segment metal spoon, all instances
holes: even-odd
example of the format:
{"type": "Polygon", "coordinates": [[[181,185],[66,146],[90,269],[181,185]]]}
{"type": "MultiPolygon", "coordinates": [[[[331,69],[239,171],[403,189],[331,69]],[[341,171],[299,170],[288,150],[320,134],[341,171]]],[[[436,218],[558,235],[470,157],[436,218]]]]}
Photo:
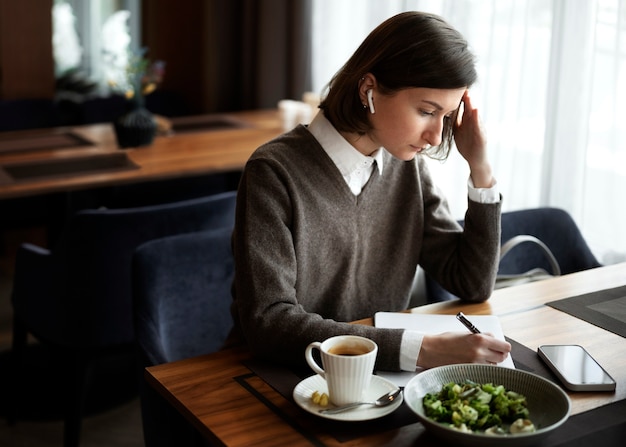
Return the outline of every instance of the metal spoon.
{"type": "Polygon", "coordinates": [[[334,414],[342,412],[363,405],[373,405],[377,407],[382,407],[390,404],[396,400],[401,393],[401,389],[397,389],[381,396],[373,402],[357,402],[340,406],[333,408],[319,410],[319,413],[324,414],[334,414]]]}

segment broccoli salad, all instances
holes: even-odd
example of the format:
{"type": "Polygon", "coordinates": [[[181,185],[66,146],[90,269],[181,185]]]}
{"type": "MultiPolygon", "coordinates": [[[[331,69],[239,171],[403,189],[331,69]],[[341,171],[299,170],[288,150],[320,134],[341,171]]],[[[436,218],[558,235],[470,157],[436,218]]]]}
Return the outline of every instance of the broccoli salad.
{"type": "Polygon", "coordinates": [[[463,431],[474,432],[496,435],[501,435],[534,432],[535,428],[530,420],[525,396],[510,390],[506,390],[502,385],[480,384],[468,380],[463,384],[451,382],[443,385],[442,389],[437,393],[429,393],[424,396],[423,403],[426,416],[440,423],[449,424],[453,428],[463,431]]]}

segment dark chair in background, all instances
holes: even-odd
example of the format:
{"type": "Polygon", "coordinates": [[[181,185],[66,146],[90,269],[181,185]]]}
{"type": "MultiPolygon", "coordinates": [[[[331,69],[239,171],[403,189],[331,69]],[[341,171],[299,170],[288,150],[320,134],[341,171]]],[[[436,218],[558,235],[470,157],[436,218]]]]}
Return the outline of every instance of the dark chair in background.
{"type": "Polygon", "coordinates": [[[140,393],[145,446],[150,447],[203,445],[203,441],[195,429],[143,379],[143,371],[145,367],[210,353],[219,350],[223,345],[233,325],[230,309],[232,301],[230,290],[234,272],[230,242],[232,227],[222,229],[174,236],[147,242],[136,250],[133,260],[133,278],[135,326],[140,363],[140,393]]]}
{"type": "Polygon", "coordinates": [[[18,99],[14,100],[0,100],[0,131],[24,130],[29,129],[53,127],[58,124],[55,105],[53,101],[49,99],[18,99]]]}
{"type": "MultiPolygon", "coordinates": [[[[545,244],[553,254],[560,267],[561,274],[567,274],[601,266],[591,251],[574,220],[566,211],[556,208],[536,208],[502,213],[502,232],[501,239],[503,244],[515,236],[522,235],[534,236],[545,244]]],[[[553,273],[553,268],[545,254],[537,244],[529,243],[523,243],[512,249],[500,260],[498,275],[507,275],[523,273],[533,269],[540,268],[553,273]]],[[[429,302],[447,301],[458,298],[444,289],[426,274],[426,288],[429,302]]]]}
{"type": "Polygon", "coordinates": [[[147,241],[172,235],[233,226],[236,191],[231,191],[210,196],[172,203],[127,209],[99,209],[78,211],[69,221],[51,250],[24,243],[19,249],[16,258],[12,301],[14,313],[13,344],[12,351],[16,375],[13,390],[19,394],[19,370],[25,350],[28,333],[64,359],[63,365],[67,365],[67,384],[58,384],[66,387],[65,446],[77,446],[79,442],[81,418],[92,366],[96,357],[134,349],[135,334],[133,320],[131,270],[132,255],[137,247],[147,241]]]}

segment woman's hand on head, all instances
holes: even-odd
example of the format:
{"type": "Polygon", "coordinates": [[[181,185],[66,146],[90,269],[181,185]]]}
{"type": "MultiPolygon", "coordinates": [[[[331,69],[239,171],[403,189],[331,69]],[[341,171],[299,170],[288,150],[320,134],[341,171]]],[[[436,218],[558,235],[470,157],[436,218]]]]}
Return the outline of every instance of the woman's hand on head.
{"type": "Polygon", "coordinates": [[[468,90],[466,90],[462,98],[463,106],[463,111],[455,124],[454,137],[458,151],[469,164],[472,181],[476,188],[488,188],[494,185],[494,181],[487,156],[486,143],[486,138],[482,127],[477,109],[472,105],[468,90]]]}
{"type": "Polygon", "coordinates": [[[448,332],[441,334],[424,336],[421,348],[417,362],[417,366],[428,368],[449,364],[466,363],[487,363],[494,364],[503,362],[509,355],[512,346],[507,342],[497,339],[488,334],[479,334],[448,332]]]}

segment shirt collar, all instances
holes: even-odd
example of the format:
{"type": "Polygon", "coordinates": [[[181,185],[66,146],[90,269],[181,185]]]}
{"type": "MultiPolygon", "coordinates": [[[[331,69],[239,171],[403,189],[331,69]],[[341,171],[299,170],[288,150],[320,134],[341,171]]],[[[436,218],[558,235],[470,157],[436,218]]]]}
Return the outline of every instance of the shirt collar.
{"type": "Polygon", "coordinates": [[[375,160],[380,176],[383,171],[384,148],[380,148],[374,152],[372,156],[367,156],[361,153],[344,139],[342,136],[325,117],[323,112],[319,111],[309,125],[308,129],[316,139],[338,168],[343,176],[348,175],[367,160],[375,160]]]}

